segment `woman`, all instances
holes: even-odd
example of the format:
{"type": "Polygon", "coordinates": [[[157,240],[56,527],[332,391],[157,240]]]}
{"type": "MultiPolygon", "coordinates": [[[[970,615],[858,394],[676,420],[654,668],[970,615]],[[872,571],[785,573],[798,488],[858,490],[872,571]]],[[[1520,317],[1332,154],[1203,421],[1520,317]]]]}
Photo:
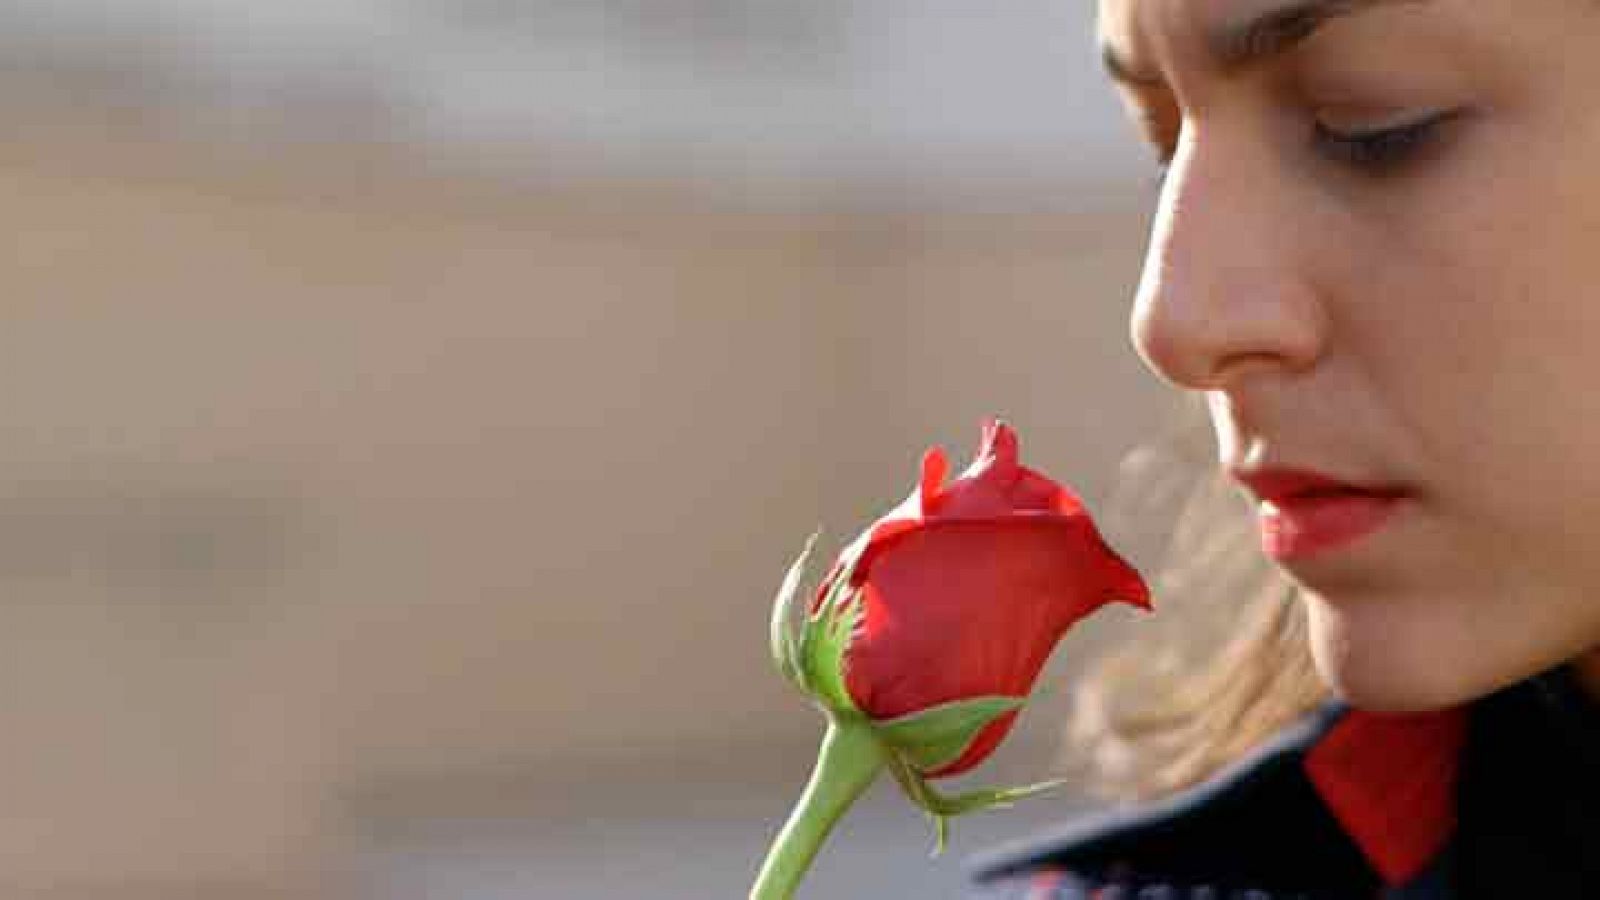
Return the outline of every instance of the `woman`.
{"type": "Polygon", "coordinates": [[[1148,367],[1209,411],[1215,481],[1197,494],[1206,541],[1178,543],[1173,556],[1188,568],[1158,581],[1158,591],[1227,629],[1207,671],[1183,667],[1181,656],[1154,653],[1145,635],[1082,696],[1075,731],[1123,808],[989,855],[974,868],[980,897],[1600,898],[1600,490],[1600,301],[1600,89],[1600,3],[1580,0],[1101,0],[1100,39],[1108,74],[1159,155],[1164,174],[1130,333],[1148,367]],[[1248,610],[1226,614],[1188,599],[1203,589],[1248,598],[1248,610]],[[1136,692],[1163,698],[1154,708],[1122,709],[1111,699],[1136,692]],[[1214,524],[1239,520],[1243,541],[1214,524]]]}

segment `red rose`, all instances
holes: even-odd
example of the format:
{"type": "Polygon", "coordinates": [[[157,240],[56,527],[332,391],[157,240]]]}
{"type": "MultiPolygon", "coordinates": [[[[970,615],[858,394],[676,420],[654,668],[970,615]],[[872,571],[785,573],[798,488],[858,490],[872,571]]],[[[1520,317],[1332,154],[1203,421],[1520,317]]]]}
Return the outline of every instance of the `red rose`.
{"type": "Polygon", "coordinates": [[[888,769],[911,801],[933,818],[938,848],[944,847],[948,818],[1007,805],[1056,786],[1054,782],[944,796],[926,780],[963,773],[991,754],[1011,726],[1053,647],[1074,623],[1108,602],[1121,601],[1149,610],[1149,593],[1139,573],[1105,544],[1077,496],[1019,462],[1016,434],[1005,423],[990,421],[976,459],[960,477],[945,485],[946,459],[936,447],[924,454],[920,481],[907,500],[871,526],[839,556],[798,626],[791,611],[812,545],[792,565],[774,604],[771,632],[773,660],[781,673],[816,702],[829,723],[811,778],[763,863],[749,897],[753,900],[789,900],[834,823],[882,770],[888,769]]]}
{"type": "MultiPolygon", "coordinates": [[[[1007,423],[988,421],[979,452],[966,471],[946,486],[947,460],[937,446],[924,453],[920,482],[908,498],[867,530],[846,553],[822,586],[812,608],[826,596],[846,559],[857,554],[850,584],[860,590],[865,615],[844,656],[845,683],[855,704],[873,720],[889,719],[959,700],[990,696],[1025,698],[1056,643],[1074,623],[1109,601],[1123,601],[1149,610],[1149,592],[1138,572],[1106,545],[1080,500],[1064,487],[1019,462],[1017,435],[1007,423]]],[[[921,774],[940,778],[964,773],[990,755],[1014,723],[1016,709],[990,722],[957,759],[921,774]]]]}

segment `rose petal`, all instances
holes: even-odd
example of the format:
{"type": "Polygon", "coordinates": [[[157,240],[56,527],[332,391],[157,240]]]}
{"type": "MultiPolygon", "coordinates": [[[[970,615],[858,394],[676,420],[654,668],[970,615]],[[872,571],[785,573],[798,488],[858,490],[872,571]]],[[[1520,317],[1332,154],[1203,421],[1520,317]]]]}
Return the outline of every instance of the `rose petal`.
{"type": "MultiPolygon", "coordinates": [[[[873,718],[890,718],[946,702],[978,696],[1027,696],[1051,650],[1071,624],[1109,600],[1107,573],[1112,570],[1085,518],[1049,518],[1027,520],[934,522],[901,534],[882,547],[863,581],[865,617],[849,652],[846,682],[857,705],[873,718]]],[[[997,720],[988,730],[996,743],[1009,723],[997,720]]]]}

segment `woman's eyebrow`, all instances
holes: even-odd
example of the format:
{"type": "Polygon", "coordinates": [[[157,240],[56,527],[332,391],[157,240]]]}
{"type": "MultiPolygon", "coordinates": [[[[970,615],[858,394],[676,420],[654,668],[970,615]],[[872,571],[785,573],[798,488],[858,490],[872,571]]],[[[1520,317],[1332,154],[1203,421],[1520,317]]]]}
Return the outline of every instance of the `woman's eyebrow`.
{"type": "MultiPolygon", "coordinates": [[[[1209,53],[1221,70],[1231,72],[1261,64],[1271,58],[1280,56],[1302,43],[1328,22],[1384,7],[1396,6],[1403,3],[1424,4],[1432,0],[1296,0],[1234,22],[1226,22],[1208,31],[1206,42],[1209,53]]],[[[1114,81],[1131,86],[1148,86],[1161,83],[1159,77],[1141,74],[1109,41],[1102,40],[1100,58],[1107,75],[1114,81]]]]}

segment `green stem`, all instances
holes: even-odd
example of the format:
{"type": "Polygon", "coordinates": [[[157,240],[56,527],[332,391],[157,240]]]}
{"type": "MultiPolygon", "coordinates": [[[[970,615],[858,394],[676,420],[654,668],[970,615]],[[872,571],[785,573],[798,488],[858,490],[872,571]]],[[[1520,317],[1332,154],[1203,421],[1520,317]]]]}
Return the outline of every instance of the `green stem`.
{"type": "Polygon", "coordinates": [[[866,722],[841,722],[831,717],[811,777],[790,816],[775,840],[749,894],[749,900],[790,900],[825,839],[845,812],[872,782],[885,765],[885,750],[866,722]]]}

